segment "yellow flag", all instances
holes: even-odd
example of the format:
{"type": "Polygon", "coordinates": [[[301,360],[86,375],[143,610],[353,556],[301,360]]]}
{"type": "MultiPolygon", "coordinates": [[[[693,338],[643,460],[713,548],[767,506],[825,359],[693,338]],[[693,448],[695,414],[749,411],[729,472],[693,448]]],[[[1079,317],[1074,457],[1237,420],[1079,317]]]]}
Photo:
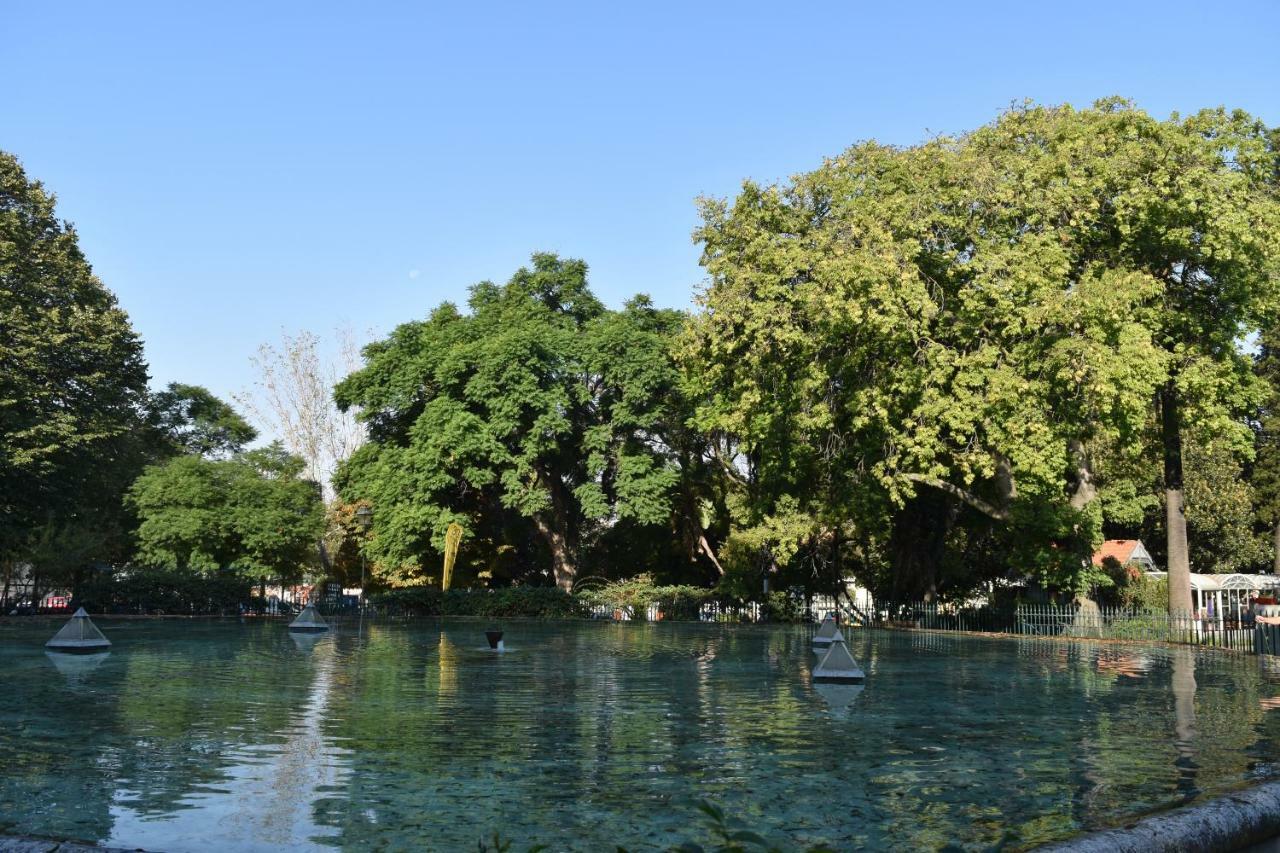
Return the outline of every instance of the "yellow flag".
{"type": "Polygon", "coordinates": [[[442,577],[442,590],[448,590],[450,586],[454,567],[463,531],[460,525],[455,522],[450,524],[446,534],[443,572],[442,577]]]}

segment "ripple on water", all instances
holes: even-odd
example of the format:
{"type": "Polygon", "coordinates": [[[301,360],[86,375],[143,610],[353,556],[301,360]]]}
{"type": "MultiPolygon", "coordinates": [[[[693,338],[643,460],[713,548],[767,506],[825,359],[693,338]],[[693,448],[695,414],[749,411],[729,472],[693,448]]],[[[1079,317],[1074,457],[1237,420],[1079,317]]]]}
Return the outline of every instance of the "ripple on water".
{"type": "Polygon", "coordinates": [[[1237,784],[1280,764],[1280,671],[1251,657],[1043,641],[983,641],[948,635],[851,632],[851,648],[869,674],[857,689],[812,683],[809,632],[804,629],[656,624],[509,624],[510,652],[489,652],[477,623],[366,624],[299,642],[278,623],[104,622],[113,652],[90,668],[72,671],[43,654],[44,630],[30,623],[0,623],[0,663],[9,678],[0,703],[0,811],[10,830],[172,850],[268,850],[333,847],[462,848],[497,830],[521,843],[661,850],[699,835],[695,801],[710,798],[777,841],[923,849],[1033,844],[1237,784]]]}

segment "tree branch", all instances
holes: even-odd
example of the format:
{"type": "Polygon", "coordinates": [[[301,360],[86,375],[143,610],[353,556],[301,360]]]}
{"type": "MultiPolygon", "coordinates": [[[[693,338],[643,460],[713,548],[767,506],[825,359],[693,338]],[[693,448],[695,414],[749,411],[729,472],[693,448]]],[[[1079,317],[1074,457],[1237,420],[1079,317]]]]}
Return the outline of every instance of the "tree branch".
{"type": "Polygon", "coordinates": [[[919,474],[902,474],[908,481],[932,487],[947,493],[960,500],[971,507],[996,520],[1007,521],[1009,517],[1008,509],[1001,509],[966,490],[949,482],[937,478],[919,474]]]}
{"type": "Polygon", "coordinates": [[[704,533],[699,535],[698,542],[699,548],[705,556],[707,556],[716,568],[721,576],[725,575],[725,570],[717,558],[704,533]]]}

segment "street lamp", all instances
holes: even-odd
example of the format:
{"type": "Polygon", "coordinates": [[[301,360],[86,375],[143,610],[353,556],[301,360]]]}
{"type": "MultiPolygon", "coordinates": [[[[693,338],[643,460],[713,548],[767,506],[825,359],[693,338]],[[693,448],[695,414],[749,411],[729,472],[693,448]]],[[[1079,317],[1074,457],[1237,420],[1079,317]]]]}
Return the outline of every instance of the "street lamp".
{"type": "MultiPolygon", "coordinates": [[[[361,532],[367,536],[372,524],[373,512],[369,505],[363,504],[355,512],[355,518],[361,532]]],[[[362,542],[360,548],[362,564],[361,589],[359,599],[359,607],[362,616],[365,601],[366,567],[367,561],[362,542]]]]}

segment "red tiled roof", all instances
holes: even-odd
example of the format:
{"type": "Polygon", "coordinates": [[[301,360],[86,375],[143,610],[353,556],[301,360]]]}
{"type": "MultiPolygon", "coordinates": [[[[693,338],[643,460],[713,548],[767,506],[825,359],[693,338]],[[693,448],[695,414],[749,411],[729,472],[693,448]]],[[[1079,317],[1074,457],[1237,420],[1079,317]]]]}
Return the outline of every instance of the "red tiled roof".
{"type": "Polygon", "coordinates": [[[1113,557],[1122,565],[1126,564],[1130,559],[1136,547],[1140,544],[1140,540],[1106,540],[1092,556],[1092,563],[1096,566],[1101,566],[1106,558],[1113,557]]]}

